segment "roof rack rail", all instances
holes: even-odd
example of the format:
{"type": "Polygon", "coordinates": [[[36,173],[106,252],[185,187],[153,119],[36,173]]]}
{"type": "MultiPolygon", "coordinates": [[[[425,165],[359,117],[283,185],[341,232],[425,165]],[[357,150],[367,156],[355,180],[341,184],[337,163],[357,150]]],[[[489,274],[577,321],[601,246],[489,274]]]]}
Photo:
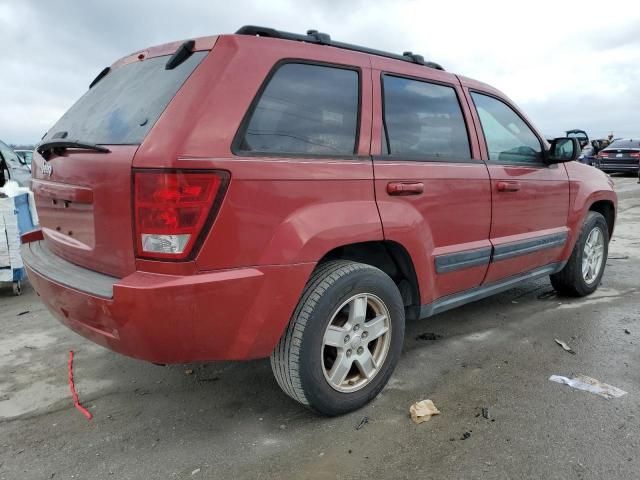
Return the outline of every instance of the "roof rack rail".
{"type": "Polygon", "coordinates": [[[445,71],[442,66],[434,62],[424,60],[423,56],[407,51],[401,55],[351,44],[331,40],[330,35],[313,30],[308,30],[306,35],[293,33],[282,31],[267,27],[248,25],[240,28],[235,33],[239,35],[259,36],[311,43],[332,46],[338,48],[365,53],[422,65],[435,69],[445,71]]]}

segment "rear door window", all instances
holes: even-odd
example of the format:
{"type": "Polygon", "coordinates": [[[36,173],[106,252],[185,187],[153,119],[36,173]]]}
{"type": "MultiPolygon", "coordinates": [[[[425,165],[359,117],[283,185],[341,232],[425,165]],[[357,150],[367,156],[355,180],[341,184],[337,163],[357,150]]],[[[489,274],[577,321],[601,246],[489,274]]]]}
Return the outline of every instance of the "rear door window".
{"type": "Polygon", "coordinates": [[[386,132],[388,154],[418,157],[429,159],[471,159],[467,129],[456,92],[453,87],[388,75],[383,75],[384,97],[384,121],[386,132]]]}
{"type": "Polygon", "coordinates": [[[159,56],[123,65],[110,72],[80,98],[50,130],[45,138],[49,138],[57,132],[67,132],[66,138],[98,144],[140,144],[181,86],[209,51],[199,51],[194,53],[182,63],[170,70],[166,70],[165,66],[170,56],[159,56]]]}
{"type": "Polygon", "coordinates": [[[245,127],[240,133],[236,148],[241,152],[247,152],[267,154],[281,154],[339,156],[354,155],[356,148],[359,102],[359,76],[357,71],[350,69],[311,64],[287,63],[278,68],[269,81],[245,123],[245,127]]]}

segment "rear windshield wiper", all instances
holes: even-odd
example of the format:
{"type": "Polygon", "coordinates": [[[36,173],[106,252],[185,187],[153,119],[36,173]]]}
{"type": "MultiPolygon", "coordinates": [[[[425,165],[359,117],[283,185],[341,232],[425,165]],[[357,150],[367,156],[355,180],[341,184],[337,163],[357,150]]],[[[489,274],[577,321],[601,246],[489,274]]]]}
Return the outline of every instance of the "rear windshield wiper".
{"type": "Polygon", "coordinates": [[[84,149],[102,153],[109,153],[110,151],[108,148],[88,142],[79,140],[71,140],[59,138],[60,139],[54,139],[40,143],[36,148],[37,152],[41,154],[45,160],[48,160],[52,153],[60,154],[67,149],[71,148],[74,149],[84,149]]]}

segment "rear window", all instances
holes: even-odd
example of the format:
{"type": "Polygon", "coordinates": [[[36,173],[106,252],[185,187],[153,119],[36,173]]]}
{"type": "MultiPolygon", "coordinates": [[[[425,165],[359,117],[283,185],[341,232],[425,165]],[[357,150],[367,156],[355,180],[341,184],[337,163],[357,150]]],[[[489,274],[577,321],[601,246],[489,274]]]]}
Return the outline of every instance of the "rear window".
{"type": "Polygon", "coordinates": [[[194,53],[181,64],[170,70],[164,68],[170,56],[160,56],[124,65],[110,72],[76,102],[48,132],[46,138],[58,132],[67,131],[67,138],[98,144],[140,144],[181,86],[206,55],[208,51],[199,51],[194,53]]]}
{"type": "Polygon", "coordinates": [[[617,149],[636,148],[640,148],[640,140],[635,140],[627,139],[621,140],[615,140],[612,144],[607,147],[607,149],[617,149]]]}
{"type": "Polygon", "coordinates": [[[238,149],[242,151],[269,154],[328,155],[354,155],[356,145],[359,98],[359,77],[357,71],[348,69],[308,64],[288,63],[281,66],[271,78],[250,115],[245,130],[241,132],[238,149]]]}

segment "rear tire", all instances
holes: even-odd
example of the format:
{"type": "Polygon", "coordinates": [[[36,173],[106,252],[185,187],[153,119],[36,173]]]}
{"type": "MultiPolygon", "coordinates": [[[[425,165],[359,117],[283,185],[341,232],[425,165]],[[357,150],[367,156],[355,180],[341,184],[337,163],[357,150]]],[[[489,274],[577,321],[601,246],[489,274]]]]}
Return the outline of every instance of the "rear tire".
{"type": "Polygon", "coordinates": [[[562,295],[580,297],[589,295],[597,289],[603,275],[608,255],[609,233],[607,222],[599,212],[590,211],[584,222],[578,239],[574,247],[571,257],[563,269],[559,272],[550,276],[551,282],[555,290],[562,295]]]}
{"type": "Polygon", "coordinates": [[[387,383],[400,357],[404,335],[404,306],[399,290],[390,277],[380,270],[369,265],[341,260],[320,264],[305,287],[297,307],[287,328],[271,356],[271,365],[278,384],[287,395],[316,412],[325,415],[340,415],[360,408],[377,396],[387,383]]]}

